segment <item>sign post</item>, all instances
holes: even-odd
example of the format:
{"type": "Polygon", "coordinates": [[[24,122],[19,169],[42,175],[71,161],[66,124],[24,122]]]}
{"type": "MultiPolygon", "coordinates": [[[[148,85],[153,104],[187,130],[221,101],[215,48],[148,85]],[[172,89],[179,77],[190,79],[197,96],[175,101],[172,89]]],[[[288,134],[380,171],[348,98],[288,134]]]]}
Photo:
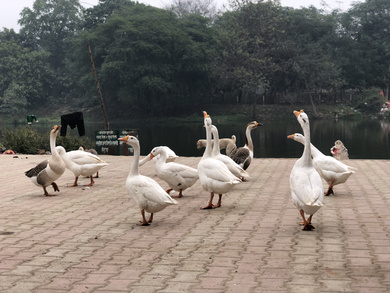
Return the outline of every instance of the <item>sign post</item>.
{"type": "Polygon", "coordinates": [[[138,137],[138,130],[98,130],[95,132],[96,150],[98,154],[117,155],[123,155],[128,156],[134,154],[133,148],[130,146],[119,141],[118,142],[118,138],[123,137],[127,135],[132,135],[138,137]]]}

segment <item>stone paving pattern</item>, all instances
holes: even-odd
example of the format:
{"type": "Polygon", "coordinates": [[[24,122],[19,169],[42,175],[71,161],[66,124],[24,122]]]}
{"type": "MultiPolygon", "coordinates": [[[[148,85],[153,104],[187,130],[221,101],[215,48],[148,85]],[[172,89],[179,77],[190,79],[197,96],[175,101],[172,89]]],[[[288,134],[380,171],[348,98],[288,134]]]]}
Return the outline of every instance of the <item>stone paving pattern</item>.
{"type": "MultiPolygon", "coordinates": [[[[140,211],[126,191],[125,183],[133,157],[101,156],[111,164],[100,171],[100,178],[95,179],[95,185],[89,188],[82,186],[68,188],[75,178],[69,169],[57,182],[61,190],[56,197],[45,197],[42,190],[31,183],[23,173],[47,157],[38,155],[21,155],[17,158],[4,154],[0,158],[1,169],[0,181],[0,292],[38,292],[42,293],[83,292],[238,292],[390,292],[390,190],[388,183],[390,176],[390,160],[349,160],[348,164],[359,169],[347,182],[334,188],[335,194],[324,199],[324,206],[313,218],[314,231],[302,231],[299,225],[300,218],[298,210],[293,206],[290,195],[289,175],[296,159],[255,159],[249,169],[250,180],[238,185],[228,194],[223,197],[222,207],[212,210],[199,210],[208,202],[209,194],[202,189],[199,181],[178,200],[178,205],[169,207],[155,215],[153,223],[148,227],[136,226],[141,217],[140,211]]],[[[149,162],[140,168],[141,173],[155,179],[167,190],[167,184],[156,177],[153,163],[149,162]]],[[[196,168],[200,157],[179,157],[176,161],[196,168]]],[[[88,178],[81,178],[80,183],[88,183],[88,178]]]]}

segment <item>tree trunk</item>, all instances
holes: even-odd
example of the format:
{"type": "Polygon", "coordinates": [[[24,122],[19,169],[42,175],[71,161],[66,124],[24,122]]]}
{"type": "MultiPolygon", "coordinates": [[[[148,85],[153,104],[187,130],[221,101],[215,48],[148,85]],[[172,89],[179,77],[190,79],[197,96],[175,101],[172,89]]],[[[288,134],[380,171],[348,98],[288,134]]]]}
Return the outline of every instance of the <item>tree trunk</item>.
{"type": "Polygon", "coordinates": [[[317,116],[318,118],[318,113],[316,109],[312,95],[307,83],[306,78],[305,80],[306,90],[308,91],[309,95],[310,102],[312,106],[313,112],[316,118],[317,116]]]}

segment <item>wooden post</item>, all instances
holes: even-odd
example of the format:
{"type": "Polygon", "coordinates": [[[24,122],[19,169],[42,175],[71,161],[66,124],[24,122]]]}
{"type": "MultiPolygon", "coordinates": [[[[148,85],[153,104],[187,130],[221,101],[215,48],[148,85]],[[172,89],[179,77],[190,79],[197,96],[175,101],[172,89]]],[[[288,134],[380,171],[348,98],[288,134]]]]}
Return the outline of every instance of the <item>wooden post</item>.
{"type": "Polygon", "coordinates": [[[93,59],[89,43],[87,43],[87,46],[89,53],[92,65],[92,67],[94,75],[96,81],[96,85],[97,87],[100,100],[100,102],[103,114],[104,124],[104,129],[107,130],[109,129],[109,125],[105,108],[104,102],[101,91],[100,86],[97,75],[93,59]]]}

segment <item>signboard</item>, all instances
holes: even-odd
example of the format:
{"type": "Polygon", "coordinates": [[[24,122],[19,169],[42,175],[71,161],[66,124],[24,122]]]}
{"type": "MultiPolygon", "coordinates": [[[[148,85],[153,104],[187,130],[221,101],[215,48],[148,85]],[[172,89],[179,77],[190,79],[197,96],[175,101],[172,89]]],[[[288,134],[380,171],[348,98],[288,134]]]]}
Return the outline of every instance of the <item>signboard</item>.
{"type": "Polygon", "coordinates": [[[118,138],[130,135],[136,136],[138,138],[138,130],[97,130],[95,133],[95,138],[96,146],[95,148],[98,154],[117,155],[124,155],[128,156],[134,154],[133,148],[129,145],[118,140],[118,138]]]}

